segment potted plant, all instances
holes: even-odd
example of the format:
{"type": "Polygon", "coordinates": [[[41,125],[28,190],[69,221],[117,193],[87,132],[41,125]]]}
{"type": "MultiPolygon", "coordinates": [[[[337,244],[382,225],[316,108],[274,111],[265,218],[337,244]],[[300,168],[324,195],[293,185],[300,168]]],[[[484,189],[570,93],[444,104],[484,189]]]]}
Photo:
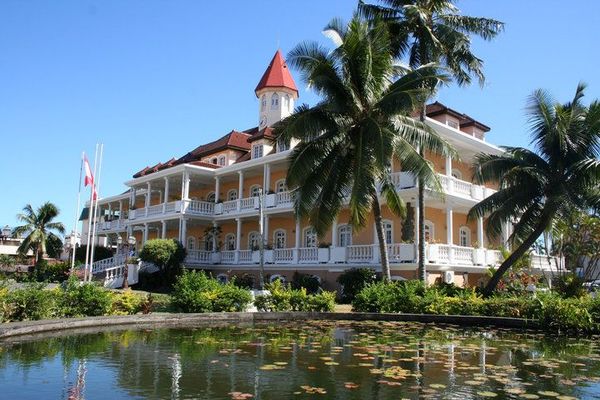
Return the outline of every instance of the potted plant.
{"type": "Polygon", "coordinates": [[[330,249],[331,243],[319,243],[317,251],[318,253],[318,262],[321,263],[325,263],[329,262],[330,256],[330,249]]]}

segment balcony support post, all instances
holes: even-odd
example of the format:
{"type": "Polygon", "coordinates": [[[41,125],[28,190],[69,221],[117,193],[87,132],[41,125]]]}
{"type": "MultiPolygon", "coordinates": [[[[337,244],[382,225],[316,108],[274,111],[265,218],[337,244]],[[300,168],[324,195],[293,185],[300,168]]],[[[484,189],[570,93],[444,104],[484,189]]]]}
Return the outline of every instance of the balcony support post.
{"type": "Polygon", "coordinates": [[[447,239],[447,241],[449,248],[448,253],[449,263],[453,264],[454,260],[453,237],[453,210],[451,205],[447,205],[446,216],[447,239]]]}
{"type": "Polygon", "coordinates": [[[187,243],[186,239],[187,233],[187,219],[185,218],[181,218],[180,223],[180,241],[187,249],[187,243]]]}
{"type": "Polygon", "coordinates": [[[293,251],[293,262],[297,264],[299,260],[300,237],[301,231],[301,227],[300,220],[296,218],[295,231],[295,247],[293,251]]]}
{"type": "Polygon", "coordinates": [[[235,263],[238,264],[239,262],[239,258],[241,247],[242,224],[242,222],[241,218],[236,219],[237,224],[236,235],[236,246],[235,259],[235,263]]]}
{"type": "Polygon", "coordinates": [[[271,173],[270,164],[266,163],[263,166],[263,194],[266,195],[269,193],[270,189],[270,177],[271,173]]]}
{"type": "Polygon", "coordinates": [[[241,199],[243,198],[244,180],[244,175],[243,171],[238,171],[239,178],[238,187],[237,206],[238,213],[241,209],[241,199]]]}
{"type": "Polygon", "coordinates": [[[484,230],[483,217],[478,217],[477,222],[477,234],[478,248],[484,248],[484,230]]]}
{"type": "Polygon", "coordinates": [[[145,216],[149,215],[148,214],[148,207],[150,206],[151,196],[151,181],[147,182],[147,190],[145,200],[145,216]]]}
{"type": "Polygon", "coordinates": [[[220,198],[220,178],[221,177],[217,176],[215,178],[215,204],[219,202],[220,198]]]}
{"type": "Polygon", "coordinates": [[[166,239],[166,235],[167,229],[166,221],[162,220],[161,223],[161,237],[162,239],[166,239]]]}
{"type": "Polygon", "coordinates": [[[145,244],[148,239],[149,232],[149,228],[148,223],[144,223],[144,228],[143,232],[142,245],[145,244]]]}
{"type": "Polygon", "coordinates": [[[337,218],[333,220],[332,227],[332,241],[331,246],[333,247],[337,247],[338,243],[338,227],[337,218]]]}
{"type": "Polygon", "coordinates": [[[122,219],[123,221],[123,201],[121,200],[118,201],[119,213],[119,227],[121,224],[122,219]]]}
{"type": "Polygon", "coordinates": [[[164,189],[163,208],[163,214],[166,213],[166,206],[168,202],[169,194],[169,181],[168,177],[165,177],[164,180],[164,185],[165,189],[164,189]]]}

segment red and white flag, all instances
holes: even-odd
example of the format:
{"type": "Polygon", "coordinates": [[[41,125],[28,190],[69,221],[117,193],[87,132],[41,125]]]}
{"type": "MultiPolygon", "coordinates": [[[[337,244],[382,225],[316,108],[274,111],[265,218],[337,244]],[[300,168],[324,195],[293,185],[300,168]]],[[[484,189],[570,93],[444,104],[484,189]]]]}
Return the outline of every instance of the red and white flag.
{"type": "Polygon", "coordinates": [[[85,171],[84,186],[92,185],[92,199],[95,200],[97,199],[97,195],[95,186],[94,181],[94,177],[86,155],[84,155],[84,167],[85,171]]]}

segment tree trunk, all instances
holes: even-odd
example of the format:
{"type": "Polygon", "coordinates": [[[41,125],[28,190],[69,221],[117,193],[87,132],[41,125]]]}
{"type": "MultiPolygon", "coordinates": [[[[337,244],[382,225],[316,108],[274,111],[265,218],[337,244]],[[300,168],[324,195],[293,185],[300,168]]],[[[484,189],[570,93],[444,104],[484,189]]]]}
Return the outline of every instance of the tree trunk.
{"type": "Polygon", "coordinates": [[[525,254],[545,230],[547,225],[543,219],[535,229],[503,262],[487,284],[483,291],[484,297],[489,297],[496,288],[501,278],[511,266],[525,254]]]}
{"type": "Polygon", "coordinates": [[[373,210],[375,222],[375,226],[378,240],[380,253],[382,273],[384,281],[391,281],[391,275],[388,256],[387,246],[383,229],[383,224],[380,205],[376,192],[374,196],[373,210]]]}
{"type": "MultiPolygon", "coordinates": [[[[423,179],[419,178],[418,181],[418,230],[419,234],[417,239],[418,243],[418,277],[420,281],[425,282],[426,280],[425,257],[425,215],[424,192],[424,183],[423,179]]],[[[425,123],[426,117],[426,104],[423,104],[420,115],[420,121],[425,123]]],[[[419,150],[419,154],[423,157],[425,155],[421,147],[419,150]]]]}

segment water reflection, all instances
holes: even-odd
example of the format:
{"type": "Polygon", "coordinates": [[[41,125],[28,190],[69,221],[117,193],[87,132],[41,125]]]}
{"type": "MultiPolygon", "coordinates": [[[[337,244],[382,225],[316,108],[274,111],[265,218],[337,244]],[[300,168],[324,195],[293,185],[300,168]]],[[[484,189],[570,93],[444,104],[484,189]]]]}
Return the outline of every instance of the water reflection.
{"type": "Polygon", "coordinates": [[[384,322],[316,322],[217,328],[171,329],[107,332],[2,343],[0,362],[0,388],[3,398],[37,399],[41,398],[88,399],[101,398],[198,399],[245,399],[320,398],[333,399],[445,398],[455,399],[486,398],[557,398],[561,400],[576,398],[600,398],[600,353],[597,337],[576,338],[560,337],[528,332],[519,334],[508,330],[486,329],[461,329],[456,327],[384,322]]]}

